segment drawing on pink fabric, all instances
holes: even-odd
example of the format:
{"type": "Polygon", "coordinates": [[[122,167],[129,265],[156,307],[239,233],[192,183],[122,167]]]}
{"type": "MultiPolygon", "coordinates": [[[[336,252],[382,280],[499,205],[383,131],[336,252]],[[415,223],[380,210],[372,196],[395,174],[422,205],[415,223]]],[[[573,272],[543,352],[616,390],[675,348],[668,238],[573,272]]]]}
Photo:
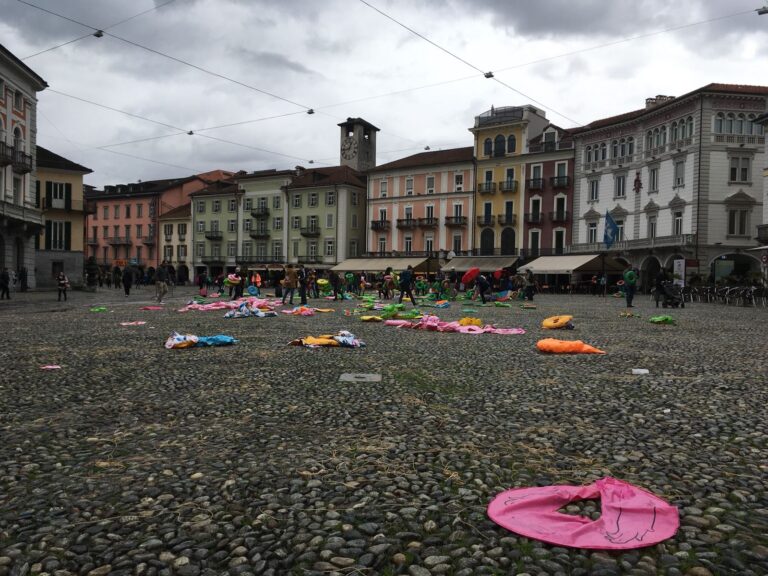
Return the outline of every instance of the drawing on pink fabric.
{"type": "Polygon", "coordinates": [[[578,548],[597,549],[629,549],[651,546],[673,536],[679,527],[679,517],[677,508],[651,493],[615,478],[606,477],[586,486],[572,486],[568,485],[511,489],[497,495],[488,507],[488,515],[494,522],[515,533],[556,545],[578,548]],[[594,521],[588,518],[557,512],[561,508],[574,501],[599,498],[601,502],[601,517],[594,521]]]}

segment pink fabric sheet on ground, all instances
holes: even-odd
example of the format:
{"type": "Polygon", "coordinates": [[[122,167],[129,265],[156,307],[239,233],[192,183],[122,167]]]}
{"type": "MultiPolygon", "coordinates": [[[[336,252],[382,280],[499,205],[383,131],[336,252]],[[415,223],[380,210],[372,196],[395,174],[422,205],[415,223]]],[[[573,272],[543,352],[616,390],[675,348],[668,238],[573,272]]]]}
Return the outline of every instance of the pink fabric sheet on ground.
{"type": "Polygon", "coordinates": [[[679,527],[679,516],[677,508],[651,493],[615,478],[606,477],[586,486],[574,486],[568,485],[511,489],[498,494],[488,506],[488,515],[494,522],[515,533],[552,544],[576,548],[616,550],[638,548],[653,545],[673,536],[679,527]],[[560,513],[559,509],[574,501],[601,498],[601,517],[594,521],[586,517],[560,513]]]}
{"type": "Polygon", "coordinates": [[[458,321],[450,322],[439,321],[439,317],[431,315],[426,315],[418,322],[413,322],[406,320],[386,320],[383,324],[400,328],[408,328],[441,332],[453,332],[467,334],[479,334],[488,333],[506,335],[514,335],[525,334],[525,330],[521,328],[497,328],[491,325],[486,325],[481,327],[473,325],[462,326],[458,321]]]}
{"type": "Polygon", "coordinates": [[[275,307],[275,303],[268,300],[254,297],[247,297],[234,300],[219,301],[203,304],[195,303],[191,303],[184,307],[178,310],[179,312],[196,311],[207,311],[237,309],[244,303],[247,303],[250,308],[256,307],[262,309],[271,310],[275,307]]]}

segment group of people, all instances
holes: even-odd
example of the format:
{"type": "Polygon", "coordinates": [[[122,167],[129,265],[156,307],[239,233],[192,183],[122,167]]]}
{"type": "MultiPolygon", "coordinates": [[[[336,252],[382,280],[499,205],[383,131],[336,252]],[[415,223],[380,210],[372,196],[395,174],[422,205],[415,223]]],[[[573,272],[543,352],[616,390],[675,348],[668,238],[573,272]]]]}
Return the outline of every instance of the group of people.
{"type": "Polygon", "coordinates": [[[22,267],[18,273],[15,270],[4,267],[0,273],[0,299],[6,299],[10,300],[10,292],[13,291],[19,290],[23,292],[27,290],[27,273],[26,268],[22,267]]]}

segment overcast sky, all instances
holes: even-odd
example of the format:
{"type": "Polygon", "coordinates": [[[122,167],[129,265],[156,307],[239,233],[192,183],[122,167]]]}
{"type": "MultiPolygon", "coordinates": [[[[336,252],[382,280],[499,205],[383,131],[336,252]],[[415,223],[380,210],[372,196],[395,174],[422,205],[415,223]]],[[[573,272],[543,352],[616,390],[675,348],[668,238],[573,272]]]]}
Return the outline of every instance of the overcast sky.
{"type": "Polygon", "coordinates": [[[0,41],[47,81],[50,88],[39,94],[38,143],[95,171],[85,181],[95,186],[183,176],[216,168],[246,171],[339,163],[339,123],[348,117],[361,117],[379,127],[377,162],[381,164],[422,150],[470,146],[473,118],[493,106],[533,104],[545,109],[548,119],[566,128],[643,107],[645,98],[659,94],[680,95],[709,83],[768,84],[768,18],[755,13],[763,0],[407,0],[192,0],[1,0],[0,41]],[[26,1],[106,32],[100,39],[89,35],[93,30],[32,7],[26,1]],[[156,123],[101,108],[72,98],[80,98],[149,119],[156,123]],[[36,53],[85,35],[83,39],[29,58],[36,53]],[[492,72],[501,83],[484,77],[478,70],[492,72]],[[163,56],[157,51],[193,65],[200,70],[163,56]],[[116,26],[109,26],[148,10],[152,10],[116,26]],[[201,129],[236,123],[244,124],[210,130],[201,129]]]}

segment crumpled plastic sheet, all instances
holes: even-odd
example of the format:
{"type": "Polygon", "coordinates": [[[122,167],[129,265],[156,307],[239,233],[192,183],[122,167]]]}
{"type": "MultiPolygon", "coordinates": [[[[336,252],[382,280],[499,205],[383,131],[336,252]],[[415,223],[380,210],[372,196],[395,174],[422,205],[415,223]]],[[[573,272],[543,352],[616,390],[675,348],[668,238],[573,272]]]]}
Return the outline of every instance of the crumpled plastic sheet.
{"type": "Polygon", "coordinates": [[[561,354],[606,354],[606,352],[585,343],[579,340],[572,341],[568,340],[562,340],[551,338],[547,338],[538,341],[536,345],[539,351],[543,352],[561,354]]]}
{"type": "Polygon", "coordinates": [[[311,348],[324,347],[338,347],[361,348],[366,346],[365,342],[358,339],[350,332],[343,330],[334,335],[330,335],[310,336],[293,340],[288,344],[296,346],[302,346],[311,348]]]}
{"type": "Polygon", "coordinates": [[[298,316],[312,316],[318,313],[329,313],[335,311],[332,309],[328,309],[316,308],[305,306],[299,306],[289,310],[280,310],[284,314],[298,316]]]}
{"type": "Polygon", "coordinates": [[[440,332],[453,332],[465,334],[485,334],[483,333],[506,335],[518,335],[525,334],[525,330],[521,328],[497,328],[492,325],[479,326],[475,325],[470,325],[462,326],[459,321],[449,322],[440,321],[439,317],[432,315],[426,315],[418,322],[412,322],[405,320],[386,320],[384,324],[390,326],[440,332]]]}
{"type": "Polygon", "coordinates": [[[266,299],[254,297],[246,297],[235,300],[222,300],[208,303],[190,302],[184,307],[178,310],[179,312],[196,311],[205,311],[226,310],[237,309],[243,304],[247,304],[250,309],[257,308],[264,310],[272,310],[276,306],[275,301],[271,301],[266,299]]]}
{"type": "Polygon", "coordinates": [[[198,336],[190,334],[180,334],[173,331],[165,343],[165,348],[170,349],[181,349],[194,347],[215,346],[221,346],[234,344],[238,342],[234,337],[221,334],[210,336],[198,336]]]}
{"type": "Polygon", "coordinates": [[[243,303],[236,309],[229,310],[223,317],[228,319],[235,318],[255,317],[259,318],[272,317],[276,317],[277,313],[272,310],[263,310],[257,307],[250,307],[247,303],[243,303]]]}

